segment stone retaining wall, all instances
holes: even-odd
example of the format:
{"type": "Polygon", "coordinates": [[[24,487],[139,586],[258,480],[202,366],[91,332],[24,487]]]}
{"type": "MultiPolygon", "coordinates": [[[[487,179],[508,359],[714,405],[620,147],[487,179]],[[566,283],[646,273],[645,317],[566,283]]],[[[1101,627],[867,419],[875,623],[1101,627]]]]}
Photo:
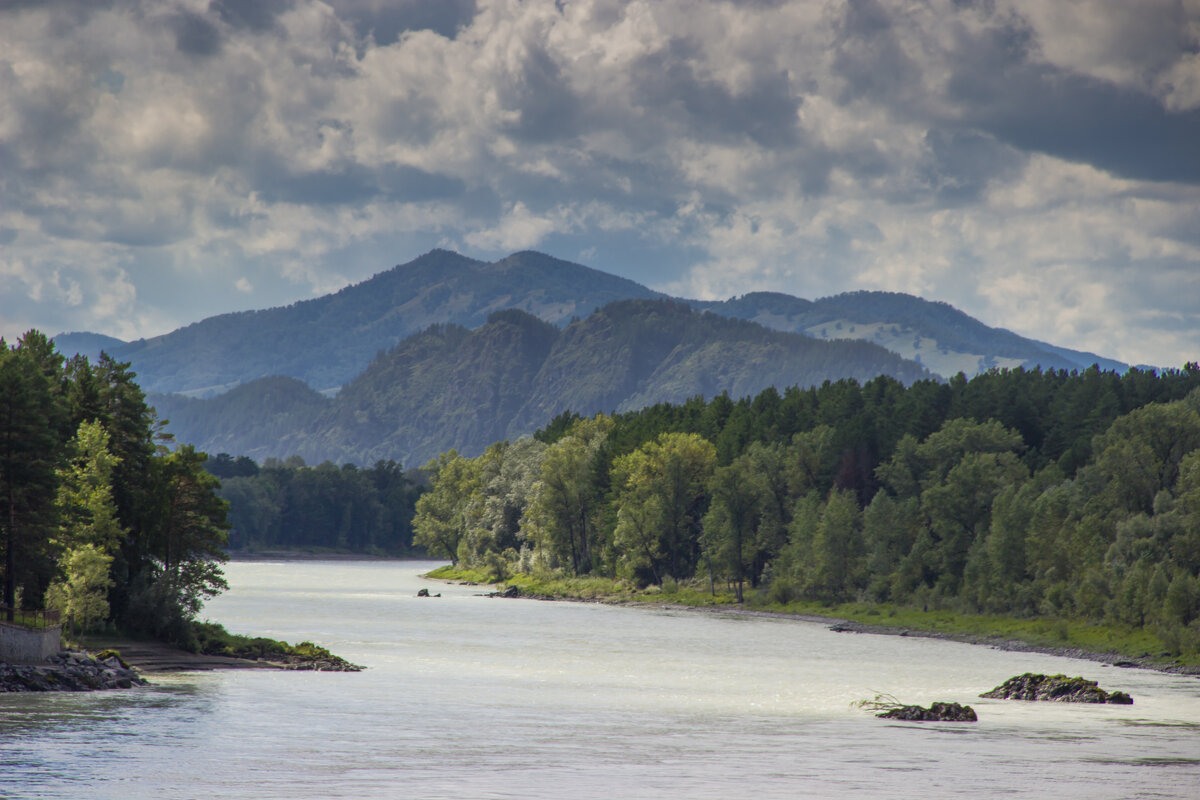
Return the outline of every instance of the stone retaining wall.
{"type": "Polygon", "coordinates": [[[0,662],[15,663],[41,663],[61,651],[61,626],[53,626],[42,629],[31,629],[0,621],[0,662]]]}

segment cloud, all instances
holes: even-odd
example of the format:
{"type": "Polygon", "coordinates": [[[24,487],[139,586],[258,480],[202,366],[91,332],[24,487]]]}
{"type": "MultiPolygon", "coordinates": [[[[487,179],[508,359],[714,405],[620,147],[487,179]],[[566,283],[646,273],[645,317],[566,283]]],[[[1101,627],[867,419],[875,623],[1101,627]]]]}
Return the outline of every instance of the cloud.
{"type": "Polygon", "coordinates": [[[679,294],[709,298],[771,288],[809,297],[861,288],[909,291],[952,303],[994,325],[1128,360],[1174,364],[1199,356],[1200,237],[1200,10],[1191,3],[1005,0],[988,2],[848,0],[825,3],[602,0],[473,2],[114,0],[104,3],[0,3],[0,325],[6,335],[27,322],[131,337],[159,333],[206,314],[282,303],[338,288],[440,244],[495,258],[526,247],[596,255],[596,265],[679,294]]]}

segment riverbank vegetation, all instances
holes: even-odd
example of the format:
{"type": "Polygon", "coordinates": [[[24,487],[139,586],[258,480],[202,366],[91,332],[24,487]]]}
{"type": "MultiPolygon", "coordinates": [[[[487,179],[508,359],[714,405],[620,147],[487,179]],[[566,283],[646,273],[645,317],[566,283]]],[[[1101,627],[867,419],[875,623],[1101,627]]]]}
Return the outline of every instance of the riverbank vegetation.
{"type": "Polygon", "coordinates": [[[102,355],[94,365],[80,356],[66,361],[42,334],[31,330],[13,347],[0,340],[0,542],[3,553],[3,600],[10,621],[22,618],[21,609],[60,611],[70,641],[89,632],[105,631],[166,641],[193,652],[305,664],[336,663],[341,660],[309,642],[294,646],[273,640],[232,635],[219,626],[195,620],[204,600],[227,588],[220,564],[226,560],[227,504],[217,496],[218,479],[205,469],[206,457],[189,446],[172,447],[127,365],[102,355]]]}
{"type": "MultiPolygon", "coordinates": [[[[724,396],[586,420],[564,414],[532,439],[496,443],[475,459],[448,452],[428,465],[432,487],[416,502],[415,542],[488,580],[605,579],[628,595],[688,591],[751,606],[856,618],[847,608],[892,616],[898,626],[936,628],[939,614],[973,634],[993,624],[1019,636],[1058,645],[1196,660],[1200,655],[1200,389],[1200,366],[1189,364],[1183,370],[1073,373],[1015,370],[906,386],[889,378],[831,383],[809,390],[766,391],[738,402],[724,396]]],[[[584,582],[576,596],[604,596],[598,585],[584,582]]]]}
{"type": "Polygon", "coordinates": [[[180,644],[187,650],[196,653],[270,662],[298,667],[312,668],[325,671],[360,671],[361,667],[356,666],[333,654],[327,649],[308,641],[293,645],[285,641],[229,633],[221,624],[206,621],[194,623],[191,628],[189,641],[180,644]]]}
{"type": "Polygon", "coordinates": [[[94,366],[81,356],[66,361],[43,334],[32,330],[12,347],[0,340],[0,532],[3,555],[3,603],[10,608],[58,609],[72,632],[108,625],[166,640],[183,637],[203,601],[227,587],[220,567],[226,540],[225,504],[213,493],[218,481],[202,468],[206,456],[185,445],[172,449],[127,365],[102,355],[94,366]]]}

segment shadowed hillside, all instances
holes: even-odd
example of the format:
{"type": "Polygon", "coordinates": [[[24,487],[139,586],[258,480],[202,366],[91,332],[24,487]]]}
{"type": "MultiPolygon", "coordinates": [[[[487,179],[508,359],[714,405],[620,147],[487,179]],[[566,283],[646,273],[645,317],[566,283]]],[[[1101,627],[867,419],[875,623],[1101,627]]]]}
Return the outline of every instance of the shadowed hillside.
{"type": "Polygon", "coordinates": [[[220,397],[202,400],[159,395],[153,399],[179,439],[206,450],[263,458],[299,455],[310,463],[327,460],[365,464],[391,458],[412,467],[450,448],[474,455],[495,441],[531,433],[565,410],[581,413],[633,410],[660,402],[680,402],[696,395],[752,396],[766,387],[809,386],[845,377],[864,381],[884,373],[906,383],[929,376],[920,366],[867,342],[826,342],[694,310],[680,302],[635,300],[613,303],[561,330],[520,309],[494,313],[474,332],[457,325],[434,325],[382,353],[333,400],[326,400],[298,382],[281,379],[254,382],[220,397]]]}

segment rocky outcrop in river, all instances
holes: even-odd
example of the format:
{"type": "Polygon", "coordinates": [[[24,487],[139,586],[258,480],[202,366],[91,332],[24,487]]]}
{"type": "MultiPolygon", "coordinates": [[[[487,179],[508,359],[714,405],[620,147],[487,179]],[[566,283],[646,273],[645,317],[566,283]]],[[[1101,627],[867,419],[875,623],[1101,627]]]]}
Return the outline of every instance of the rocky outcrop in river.
{"type": "Polygon", "coordinates": [[[894,719],[908,721],[934,721],[973,722],[977,721],[977,714],[971,707],[952,702],[935,702],[928,709],[917,705],[899,705],[876,715],[881,718],[894,719]]]}
{"type": "Polygon", "coordinates": [[[333,654],[323,657],[311,657],[292,655],[274,656],[269,660],[281,669],[299,671],[338,672],[357,672],[362,671],[364,667],[349,662],[333,654]]]}
{"type": "Polygon", "coordinates": [[[0,664],[0,693],[19,692],[87,691],[130,688],[147,684],[146,680],[122,663],[118,656],[112,654],[100,660],[79,652],[63,652],[49,658],[45,664],[32,665],[0,664]]]}
{"type": "Polygon", "coordinates": [[[1026,673],[1010,679],[1003,684],[988,692],[980,695],[982,698],[1089,703],[1132,704],[1134,700],[1127,694],[1119,691],[1109,692],[1099,688],[1096,682],[1077,677],[1068,677],[1061,674],[1048,676],[1043,674],[1026,673]]]}

